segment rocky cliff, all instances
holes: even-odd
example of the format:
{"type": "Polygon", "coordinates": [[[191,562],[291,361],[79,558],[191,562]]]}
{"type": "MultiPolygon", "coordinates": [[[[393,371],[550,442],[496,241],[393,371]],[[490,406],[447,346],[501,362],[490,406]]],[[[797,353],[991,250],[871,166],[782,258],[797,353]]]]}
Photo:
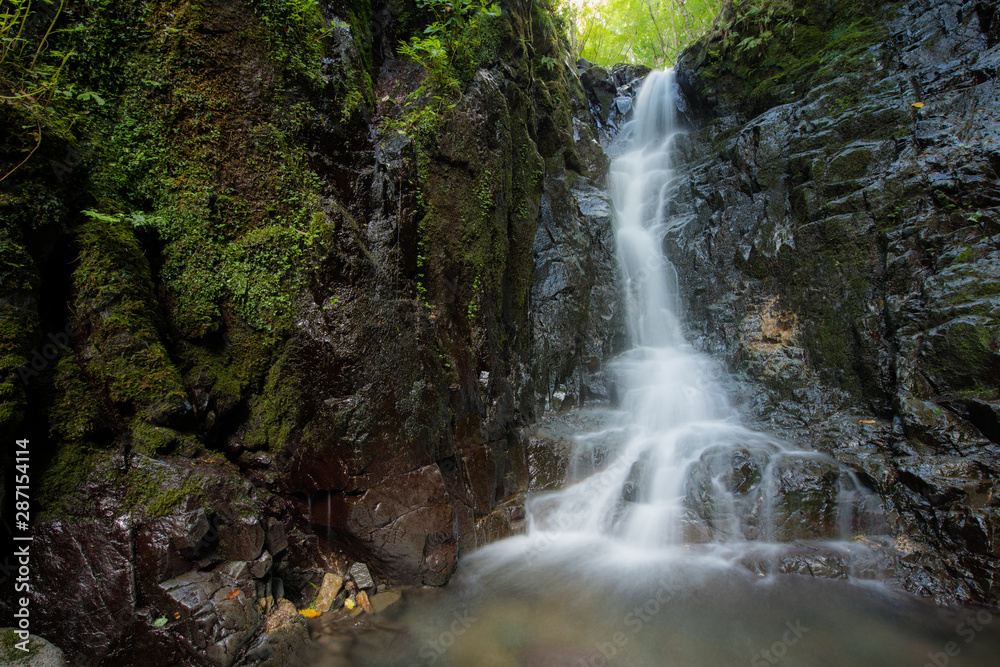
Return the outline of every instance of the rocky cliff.
{"type": "MultiPolygon", "coordinates": [[[[440,26],[442,3],[219,0],[178,5],[150,0],[69,3],[57,19],[59,49],[78,53],[64,76],[68,85],[98,93],[105,105],[81,110],[75,134],[52,137],[2,184],[2,432],[31,440],[34,632],[54,639],[73,664],[283,664],[305,634],[301,616],[283,617],[282,598],[307,605],[328,573],[347,577],[356,591],[388,584],[444,584],[461,553],[511,532],[529,476],[524,426],[545,411],[586,401],[590,379],[622,338],[607,201],[600,188],[608,163],[596,140],[600,128],[552,12],[541,2],[515,0],[495,9],[467,6],[447,62],[395,55],[399,45],[440,26]],[[365,562],[377,584],[347,573],[351,562],[365,562]]],[[[4,164],[16,165],[34,142],[19,129],[18,109],[4,110],[4,164]]],[[[13,482],[12,452],[4,445],[5,489],[13,482]]],[[[13,580],[7,577],[1,606],[7,614],[13,580]]]]}
{"type": "Polygon", "coordinates": [[[680,142],[674,216],[664,247],[680,273],[690,337],[702,348],[721,357],[748,382],[742,390],[748,412],[757,425],[831,454],[861,473],[862,481],[883,497],[894,541],[889,567],[899,586],[941,601],[995,601],[1000,588],[996,575],[1000,519],[997,481],[1000,474],[1000,355],[1000,261],[997,172],[1000,168],[1000,116],[997,111],[1000,20],[992,3],[948,1],[873,3],[841,0],[729,7],[706,37],[684,54],[677,70],[691,132],[680,142]]]}

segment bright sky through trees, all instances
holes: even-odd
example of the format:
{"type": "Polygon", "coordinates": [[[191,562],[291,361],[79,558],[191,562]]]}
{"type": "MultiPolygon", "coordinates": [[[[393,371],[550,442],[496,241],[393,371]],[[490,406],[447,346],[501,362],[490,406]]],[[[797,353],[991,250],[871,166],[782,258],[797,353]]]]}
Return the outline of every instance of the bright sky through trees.
{"type": "Polygon", "coordinates": [[[681,50],[705,32],[721,9],[723,0],[567,0],[564,10],[570,26],[571,37],[576,55],[598,64],[608,66],[624,62],[660,67],[672,64],[681,50]]]}

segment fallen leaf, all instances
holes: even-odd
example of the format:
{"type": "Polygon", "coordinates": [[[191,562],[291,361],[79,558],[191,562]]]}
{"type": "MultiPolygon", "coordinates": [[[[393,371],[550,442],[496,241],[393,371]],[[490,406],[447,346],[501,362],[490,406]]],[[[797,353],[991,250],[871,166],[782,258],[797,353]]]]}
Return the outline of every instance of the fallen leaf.
{"type": "Polygon", "coordinates": [[[165,617],[161,617],[157,619],[156,619],[153,624],[156,627],[161,627],[165,626],[168,621],[169,620],[165,617]]]}
{"type": "Polygon", "coordinates": [[[174,617],[175,620],[177,620],[180,618],[180,614],[179,612],[175,612],[174,617]]]}
{"type": "Polygon", "coordinates": [[[859,421],[861,422],[859,423],[868,424],[872,424],[876,423],[876,420],[864,419],[859,421]]]}
{"type": "Polygon", "coordinates": [[[236,589],[227,595],[225,599],[227,600],[232,599],[236,597],[241,593],[241,589],[236,589]]]}
{"type": "Polygon", "coordinates": [[[923,102],[916,102],[911,104],[912,107],[919,109],[924,107],[925,106],[923,102]]]}
{"type": "Polygon", "coordinates": [[[358,602],[365,612],[369,613],[373,613],[373,609],[369,600],[368,596],[366,592],[362,590],[358,592],[356,597],[358,602]]]}
{"type": "Polygon", "coordinates": [[[345,607],[350,610],[354,609],[355,605],[356,607],[355,600],[349,597],[349,598],[345,599],[344,604],[345,607]]]}
{"type": "Polygon", "coordinates": [[[300,610],[299,613],[303,616],[308,618],[312,618],[320,616],[321,612],[311,608],[300,610]]]}

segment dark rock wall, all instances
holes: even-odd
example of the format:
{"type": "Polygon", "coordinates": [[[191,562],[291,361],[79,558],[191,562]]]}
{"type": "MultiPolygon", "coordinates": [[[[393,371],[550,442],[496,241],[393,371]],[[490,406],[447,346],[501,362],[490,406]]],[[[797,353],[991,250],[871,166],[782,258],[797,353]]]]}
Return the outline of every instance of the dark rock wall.
{"type": "Polygon", "coordinates": [[[1000,216],[1000,144],[997,26],[991,2],[926,1],[868,4],[842,0],[830,3],[796,3],[796,26],[770,54],[722,64],[716,56],[726,45],[725,21],[680,59],[679,74],[692,127],[678,148],[681,173],[676,186],[676,219],[664,247],[679,269],[691,338],[703,349],[722,356],[749,381],[742,395],[753,418],[797,441],[834,453],[883,496],[894,536],[899,585],[939,600],[995,600],[1000,584],[996,577],[1000,515],[997,508],[1000,335],[1000,216]]]}
{"type": "MultiPolygon", "coordinates": [[[[61,21],[80,30],[62,37],[83,54],[66,76],[108,101],[82,118],[76,140],[52,138],[32,161],[1,184],[2,432],[30,438],[38,573],[32,630],[54,639],[75,664],[191,661],[216,665],[284,660],[304,628],[292,623],[272,632],[265,617],[282,597],[301,602],[325,571],[345,571],[347,561],[366,561],[380,584],[443,584],[462,553],[512,532],[529,475],[524,427],[549,407],[557,390],[581,399],[622,337],[608,203],[598,188],[607,168],[595,116],[551,12],[538,2],[510,1],[482,25],[468,76],[454,105],[437,109],[435,133],[406,132],[401,109],[424,75],[419,65],[393,56],[398,42],[420,34],[431,18],[410,2],[299,3],[217,0],[193,5],[125,0],[71,3],[61,21]]],[[[15,112],[4,107],[4,160],[24,157],[15,112]]],[[[6,578],[0,611],[15,599],[6,578]]],[[[5,458],[5,484],[14,472],[5,458]]]]}

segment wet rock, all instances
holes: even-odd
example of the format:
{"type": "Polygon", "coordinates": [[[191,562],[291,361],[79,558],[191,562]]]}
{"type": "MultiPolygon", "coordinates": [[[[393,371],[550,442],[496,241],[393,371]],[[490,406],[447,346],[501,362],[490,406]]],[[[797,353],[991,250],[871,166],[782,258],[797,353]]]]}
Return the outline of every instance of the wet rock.
{"type": "Polygon", "coordinates": [[[399,603],[402,597],[400,591],[396,590],[387,590],[376,594],[371,597],[371,605],[374,613],[379,613],[383,612],[399,603]]]}
{"type": "Polygon", "coordinates": [[[646,451],[633,463],[622,489],[621,498],[623,502],[634,502],[641,501],[649,483],[650,469],[648,463],[650,452],[646,451]]]}
{"type": "Polygon", "coordinates": [[[306,621],[288,600],[279,600],[276,606],[268,613],[263,622],[261,635],[252,642],[241,660],[241,664],[259,666],[278,667],[283,665],[294,664],[309,651],[309,634],[306,621]]]}
{"type": "Polygon", "coordinates": [[[250,574],[253,578],[260,579],[264,578],[271,570],[273,559],[270,553],[265,550],[256,560],[251,563],[249,568],[250,574]]]}
{"type": "Polygon", "coordinates": [[[175,621],[177,629],[198,653],[204,655],[214,666],[229,667],[234,664],[241,651],[252,638],[263,622],[254,592],[236,588],[228,578],[218,573],[192,572],[162,583],[160,587],[165,595],[162,599],[163,611],[168,619],[179,614],[179,619],[175,621]]]}
{"type": "Polygon", "coordinates": [[[370,588],[375,588],[375,581],[368,570],[368,566],[363,563],[354,563],[347,571],[347,573],[358,587],[358,590],[364,590],[370,588]]]}
{"type": "Polygon", "coordinates": [[[301,661],[310,652],[309,635],[306,623],[297,612],[294,619],[260,635],[247,650],[241,662],[256,667],[281,667],[301,661]]]}
{"type": "Polygon", "coordinates": [[[241,518],[230,524],[222,524],[219,528],[219,552],[226,558],[231,560],[254,561],[260,556],[264,546],[265,534],[257,518],[250,517],[248,518],[241,518]]]}
{"type": "Polygon", "coordinates": [[[266,521],[264,548],[273,556],[277,556],[286,549],[288,544],[286,536],[284,523],[279,519],[269,517],[266,521]]]}
{"type": "Polygon", "coordinates": [[[606,122],[609,116],[617,94],[617,87],[608,71],[599,66],[592,65],[583,70],[580,76],[581,82],[594,109],[596,117],[602,122],[606,122]]]}
{"type": "Polygon", "coordinates": [[[343,578],[332,573],[325,573],[323,581],[316,596],[313,608],[320,612],[325,612],[331,609],[338,594],[343,586],[343,578]]]}
{"type": "Polygon", "coordinates": [[[765,498],[767,491],[763,486],[764,474],[777,448],[769,442],[746,446],[736,445],[730,446],[722,445],[706,450],[689,469],[686,484],[686,505],[705,525],[701,528],[689,524],[685,530],[690,541],[702,542],[717,531],[733,536],[754,539],[764,537],[768,520],[765,508],[765,498]]]}
{"type": "Polygon", "coordinates": [[[81,522],[60,519],[33,525],[32,576],[32,608],[60,610],[59,614],[40,614],[33,620],[32,629],[59,639],[62,649],[74,664],[97,665],[111,652],[133,625],[137,593],[135,587],[134,553],[131,536],[132,526],[128,516],[108,525],[97,521],[81,522]]]}
{"type": "MultiPolygon", "coordinates": [[[[996,305],[1000,300],[1000,252],[994,240],[1000,195],[995,180],[1000,114],[993,103],[999,86],[995,69],[982,71],[979,64],[999,59],[990,36],[996,22],[980,24],[974,2],[933,2],[925,8],[893,3],[870,10],[876,25],[896,40],[888,51],[878,29],[858,39],[857,61],[829,61],[816,75],[768,81],[749,97],[743,91],[763,81],[720,73],[710,60],[711,35],[680,57],[676,75],[685,99],[678,104],[693,130],[676,142],[676,187],[663,247],[679,271],[689,337],[699,348],[724,358],[745,384],[733,387],[753,420],[763,428],[827,452],[858,471],[881,498],[889,520],[879,531],[890,531],[907,545],[906,557],[892,561],[900,585],[940,599],[987,601],[997,584],[982,574],[987,531],[958,517],[977,516],[987,495],[975,481],[991,479],[998,467],[991,449],[996,433],[998,323],[996,305]],[[967,457],[973,468],[959,472],[951,467],[953,456],[967,457]],[[880,426],[859,430],[861,420],[880,426]]],[[[805,537],[832,534],[833,470],[775,470],[779,476],[805,474],[809,497],[784,497],[775,507],[778,534],[805,537]]],[[[689,502],[718,523],[728,513],[712,504],[712,487],[702,473],[689,502]]],[[[809,19],[820,37],[847,28],[842,16],[818,14],[809,19]]],[[[850,521],[879,522],[862,507],[850,521]]],[[[819,42],[816,57],[827,58],[819,42]]]]}
{"type": "Polygon", "coordinates": [[[158,583],[191,569],[191,563],[204,556],[214,545],[215,532],[202,508],[191,512],[184,512],[151,521],[140,526],[137,532],[135,549],[138,560],[137,566],[142,579],[158,583]]]}
{"type": "Polygon", "coordinates": [[[779,457],[771,466],[768,482],[775,496],[772,516],[774,540],[791,541],[797,539],[830,539],[838,537],[838,503],[840,492],[839,478],[840,472],[836,462],[822,458],[805,458],[797,456],[786,455],[779,457]]]}
{"type": "Polygon", "coordinates": [[[607,400],[610,392],[605,378],[600,374],[603,361],[622,349],[624,342],[624,311],[616,286],[617,274],[610,201],[605,192],[571,174],[563,177],[549,179],[542,200],[542,212],[534,244],[535,264],[532,319],[535,331],[533,376],[542,395],[538,397],[540,407],[561,410],[570,408],[569,400],[578,405],[594,400],[607,400]]]}
{"type": "Polygon", "coordinates": [[[279,600],[285,597],[284,594],[284,581],[279,577],[272,576],[270,583],[272,595],[275,600],[279,600]]]}
{"type": "Polygon", "coordinates": [[[0,659],[3,665],[11,667],[65,667],[67,663],[61,650],[44,638],[30,634],[26,640],[15,634],[15,628],[0,628],[0,659]]]}

